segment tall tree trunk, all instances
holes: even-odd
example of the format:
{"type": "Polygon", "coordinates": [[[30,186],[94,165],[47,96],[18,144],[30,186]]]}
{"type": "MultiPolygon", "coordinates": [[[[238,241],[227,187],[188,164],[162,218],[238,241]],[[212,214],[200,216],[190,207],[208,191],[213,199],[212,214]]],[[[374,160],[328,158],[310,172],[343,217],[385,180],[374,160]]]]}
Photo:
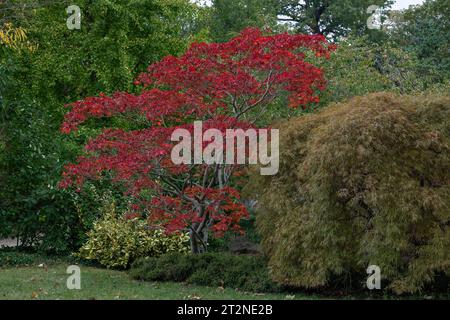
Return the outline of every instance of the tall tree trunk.
{"type": "Polygon", "coordinates": [[[205,228],[201,231],[194,232],[196,231],[191,230],[189,234],[190,235],[190,239],[191,253],[196,254],[207,252],[208,231],[208,230],[209,229],[205,228]]]}
{"type": "Polygon", "coordinates": [[[190,241],[191,253],[195,254],[199,253],[198,248],[198,244],[196,238],[196,236],[193,230],[190,230],[190,234],[189,232],[190,237],[190,241]]]}
{"type": "Polygon", "coordinates": [[[194,223],[191,227],[191,229],[189,233],[190,237],[191,253],[196,254],[207,252],[208,234],[209,228],[211,224],[209,217],[205,217],[209,221],[205,221],[202,223],[194,223]]]}

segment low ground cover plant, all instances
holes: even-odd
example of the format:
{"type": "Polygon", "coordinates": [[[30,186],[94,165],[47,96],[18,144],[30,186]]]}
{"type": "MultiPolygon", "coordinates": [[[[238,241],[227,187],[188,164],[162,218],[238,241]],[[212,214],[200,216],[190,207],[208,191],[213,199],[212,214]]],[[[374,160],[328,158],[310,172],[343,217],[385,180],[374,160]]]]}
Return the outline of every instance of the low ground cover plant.
{"type": "Polygon", "coordinates": [[[197,255],[176,253],[164,255],[158,258],[145,258],[137,260],[132,266],[130,272],[131,276],[135,279],[149,281],[165,281],[186,282],[192,284],[215,287],[232,288],[250,292],[277,292],[281,291],[281,287],[271,280],[265,258],[261,256],[241,255],[235,255],[224,253],[209,253],[211,252],[197,255]]]}

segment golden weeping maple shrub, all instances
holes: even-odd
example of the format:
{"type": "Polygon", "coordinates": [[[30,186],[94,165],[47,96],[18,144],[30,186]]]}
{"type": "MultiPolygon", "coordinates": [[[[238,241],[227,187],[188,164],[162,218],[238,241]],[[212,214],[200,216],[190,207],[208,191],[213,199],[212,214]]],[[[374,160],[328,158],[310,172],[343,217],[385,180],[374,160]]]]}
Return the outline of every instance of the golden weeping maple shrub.
{"type": "Polygon", "coordinates": [[[259,212],[257,216],[257,225],[262,237],[262,246],[269,259],[269,264],[274,280],[284,284],[309,288],[326,286],[337,277],[353,274],[366,275],[368,265],[379,265],[384,284],[398,293],[415,292],[439,275],[450,276],[450,97],[404,96],[385,93],[378,93],[352,99],[346,103],[335,104],[317,113],[296,118],[280,125],[280,172],[274,177],[262,177],[255,173],[250,188],[259,200],[259,212]]]}

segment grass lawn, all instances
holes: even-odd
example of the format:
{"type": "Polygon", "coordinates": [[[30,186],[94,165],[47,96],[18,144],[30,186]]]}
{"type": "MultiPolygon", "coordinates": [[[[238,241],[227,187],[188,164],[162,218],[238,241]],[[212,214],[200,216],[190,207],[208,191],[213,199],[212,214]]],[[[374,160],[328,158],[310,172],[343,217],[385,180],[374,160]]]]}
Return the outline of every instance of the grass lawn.
{"type": "MultiPolygon", "coordinates": [[[[0,300],[11,299],[136,299],[244,299],[252,300],[256,299],[260,300],[267,299],[286,299],[286,294],[259,294],[238,292],[232,289],[224,289],[194,286],[178,283],[162,283],[142,282],[131,280],[126,272],[108,270],[85,266],[81,266],[81,290],[69,290],[66,286],[66,281],[69,276],[66,272],[67,264],[58,264],[45,267],[34,266],[11,268],[0,268],[0,300]]],[[[300,296],[296,295],[294,299],[314,299],[319,297],[311,296],[300,296]]],[[[293,299],[292,295],[288,299],[293,299]]]]}
{"type": "Polygon", "coordinates": [[[80,299],[105,299],[112,300],[116,299],[187,300],[207,299],[228,300],[277,300],[290,299],[307,300],[332,298],[336,299],[450,299],[449,293],[431,294],[425,294],[414,296],[399,297],[386,294],[344,294],[329,296],[308,292],[298,292],[291,294],[287,292],[278,294],[262,294],[241,292],[230,288],[209,287],[190,285],[183,283],[161,282],[142,282],[131,279],[126,271],[109,270],[81,263],[76,259],[71,257],[53,257],[37,254],[32,254],[7,250],[0,250],[0,300],[16,299],[20,300],[29,299],[63,300],[80,299]],[[69,290],[66,285],[67,280],[70,275],[66,273],[67,267],[78,263],[81,270],[81,290],[69,290]]]}

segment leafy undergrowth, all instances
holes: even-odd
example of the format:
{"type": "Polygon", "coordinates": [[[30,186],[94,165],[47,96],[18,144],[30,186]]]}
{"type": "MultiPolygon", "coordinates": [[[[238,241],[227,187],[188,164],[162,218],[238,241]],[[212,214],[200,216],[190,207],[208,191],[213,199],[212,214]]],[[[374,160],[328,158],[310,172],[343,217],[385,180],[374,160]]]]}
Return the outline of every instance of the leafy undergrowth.
{"type": "Polygon", "coordinates": [[[318,297],[325,299],[448,299],[450,296],[442,286],[427,287],[420,295],[391,295],[392,291],[382,290],[369,291],[363,284],[365,280],[356,285],[347,281],[336,282],[333,286],[329,286],[325,288],[305,289],[279,285],[271,279],[265,258],[261,256],[247,255],[233,255],[225,252],[219,253],[212,252],[199,255],[189,255],[173,253],[156,258],[146,258],[137,260],[131,267],[129,274],[136,280],[153,281],[171,281],[204,286],[228,288],[246,292],[275,293],[283,294],[287,296],[297,296],[318,297]]]}
{"type": "Polygon", "coordinates": [[[132,266],[130,272],[131,276],[137,280],[158,281],[167,281],[184,282],[196,285],[200,285],[216,287],[223,287],[252,292],[258,292],[277,293],[282,291],[282,288],[271,280],[265,259],[259,256],[243,255],[233,255],[225,253],[207,253],[196,255],[173,253],[156,258],[147,258],[137,260],[132,266]]]}
{"type": "Polygon", "coordinates": [[[0,251],[0,268],[20,267],[35,266],[42,264],[45,265],[52,265],[64,263],[74,263],[79,262],[78,260],[69,256],[51,256],[43,254],[37,253],[24,249],[19,250],[14,248],[2,248],[0,251]]]}

